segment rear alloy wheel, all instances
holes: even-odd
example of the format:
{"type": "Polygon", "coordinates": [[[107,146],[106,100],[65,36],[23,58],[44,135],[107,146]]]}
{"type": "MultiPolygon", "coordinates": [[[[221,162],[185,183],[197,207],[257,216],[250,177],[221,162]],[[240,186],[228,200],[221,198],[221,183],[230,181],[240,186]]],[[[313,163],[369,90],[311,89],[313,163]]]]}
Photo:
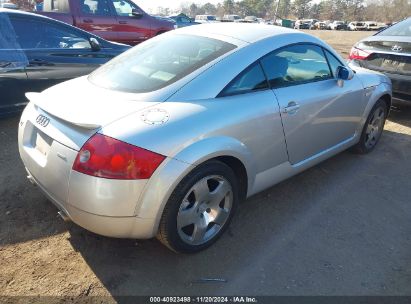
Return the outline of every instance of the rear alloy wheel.
{"type": "Polygon", "coordinates": [[[371,152],[376,146],[380,139],[383,132],[384,127],[388,112],[386,103],[382,100],[379,100],[373,108],[370,113],[363,130],[359,143],[355,146],[353,148],[354,151],[361,154],[365,154],[371,152]]]}
{"type": "Polygon", "coordinates": [[[164,210],[160,225],[158,236],[159,240],[171,249],[177,252],[192,253],[205,249],[215,242],[224,231],[228,225],[234,211],[238,199],[236,178],[231,168],[220,162],[216,161],[211,161],[199,167],[189,174],[176,188],[170,198],[164,210]]]}

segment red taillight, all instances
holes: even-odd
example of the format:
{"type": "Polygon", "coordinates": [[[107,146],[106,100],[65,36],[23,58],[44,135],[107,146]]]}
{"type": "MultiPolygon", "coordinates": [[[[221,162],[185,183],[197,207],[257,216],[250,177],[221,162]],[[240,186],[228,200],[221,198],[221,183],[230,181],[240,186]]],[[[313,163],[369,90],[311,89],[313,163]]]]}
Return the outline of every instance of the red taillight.
{"type": "Polygon", "coordinates": [[[368,58],[368,57],[372,54],[368,52],[355,47],[354,46],[351,50],[349,57],[350,60],[364,60],[368,58]]]}
{"type": "Polygon", "coordinates": [[[89,175],[103,178],[128,180],[135,179],[149,179],[165,158],[164,156],[126,143],[97,133],[86,142],[79,152],[73,166],[73,170],[89,175]]]}

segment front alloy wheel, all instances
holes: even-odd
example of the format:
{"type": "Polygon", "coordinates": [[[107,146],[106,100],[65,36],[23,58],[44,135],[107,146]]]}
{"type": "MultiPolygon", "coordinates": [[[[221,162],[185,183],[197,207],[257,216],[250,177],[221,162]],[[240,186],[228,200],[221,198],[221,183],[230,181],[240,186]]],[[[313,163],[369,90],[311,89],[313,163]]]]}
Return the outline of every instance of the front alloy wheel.
{"type": "Polygon", "coordinates": [[[386,102],[383,100],[379,100],[374,106],[371,111],[367,119],[364,127],[359,141],[351,150],[355,152],[361,154],[365,154],[371,152],[375,148],[381,137],[383,132],[384,127],[388,112],[388,108],[386,102]]]}
{"type": "Polygon", "coordinates": [[[382,134],[385,122],[385,109],[381,107],[377,107],[372,114],[367,126],[365,136],[365,145],[368,149],[372,149],[376,144],[380,138],[382,134]]]}

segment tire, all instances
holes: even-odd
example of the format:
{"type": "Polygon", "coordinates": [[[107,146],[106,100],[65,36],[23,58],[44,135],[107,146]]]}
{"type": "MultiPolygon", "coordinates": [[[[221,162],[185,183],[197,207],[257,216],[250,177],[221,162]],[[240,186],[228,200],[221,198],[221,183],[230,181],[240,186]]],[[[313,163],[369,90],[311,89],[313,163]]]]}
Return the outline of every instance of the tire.
{"type": "Polygon", "coordinates": [[[239,191],[237,179],[232,169],[220,161],[213,160],[200,165],[191,172],[180,182],[171,195],[166,205],[161,218],[157,238],[170,249],[178,253],[194,253],[205,249],[212,245],[224,232],[227,228],[235,211],[239,201],[239,191]]]}
{"type": "Polygon", "coordinates": [[[360,140],[352,149],[353,152],[359,154],[365,154],[369,153],[374,150],[380,139],[383,131],[388,112],[387,103],[386,105],[385,101],[380,99],[374,106],[370,112],[365,124],[361,135],[360,140]]]}

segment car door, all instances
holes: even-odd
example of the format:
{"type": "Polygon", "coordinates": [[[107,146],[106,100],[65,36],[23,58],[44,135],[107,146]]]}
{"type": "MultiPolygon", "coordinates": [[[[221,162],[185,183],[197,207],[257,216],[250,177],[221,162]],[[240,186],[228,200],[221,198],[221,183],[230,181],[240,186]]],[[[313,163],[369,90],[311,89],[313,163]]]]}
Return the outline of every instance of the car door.
{"type": "Polygon", "coordinates": [[[80,0],[79,11],[75,18],[76,26],[93,34],[101,37],[107,40],[112,41],[118,41],[118,34],[116,30],[117,21],[115,13],[111,8],[109,0],[80,0]]]}
{"type": "Polygon", "coordinates": [[[180,25],[178,26],[184,27],[189,26],[193,24],[192,20],[189,19],[185,17],[182,16],[177,18],[179,18],[178,24],[180,25]]]}
{"type": "Polygon", "coordinates": [[[285,47],[270,54],[261,60],[262,64],[279,103],[290,162],[296,164],[334,148],[353,138],[360,123],[366,104],[362,85],[359,79],[355,77],[351,81],[346,81],[342,87],[337,84],[336,73],[337,67],[343,64],[328,51],[328,58],[322,47],[311,44],[297,44],[285,47]]]}
{"type": "Polygon", "coordinates": [[[73,27],[57,22],[40,17],[32,16],[16,16],[11,18],[11,21],[15,30],[17,40],[20,44],[28,60],[28,65],[26,71],[28,78],[28,85],[31,91],[39,92],[57,83],[70,79],[88,74],[112,57],[103,50],[99,51],[93,51],[89,42],[87,34],[73,27]]]}
{"type": "MultiPolygon", "coordinates": [[[[254,156],[256,173],[264,172],[286,162],[287,160],[287,153],[279,108],[275,95],[269,87],[268,83],[261,66],[258,61],[248,67],[229,83],[223,91],[218,96],[219,102],[229,104],[230,112],[226,119],[235,123],[228,129],[232,131],[254,156]]],[[[271,179],[259,180],[259,187],[262,189],[272,184],[271,179]]]]}
{"type": "Polygon", "coordinates": [[[24,95],[28,85],[27,80],[27,75],[25,70],[28,63],[27,57],[25,55],[16,39],[16,36],[8,14],[4,13],[0,15],[0,26],[1,30],[0,41],[0,116],[6,114],[17,111],[27,103],[27,101],[24,95]]]}
{"type": "Polygon", "coordinates": [[[115,12],[117,20],[117,22],[115,26],[115,30],[118,34],[118,42],[125,43],[131,45],[135,45],[148,39],[152,37],[152,28],[151,30],[152,17],[143,12],[136,4],[130,1],[126,0],[108,0],[111,2],[115,12]],[[138,16],[133,14],[133,12],[139,12],[138,16]]]}
{"type": "Polygon", "coordinates": [[[0,52],[0,116],[17,111],[27,104],[27,100],[25,97],[25,93],[29,86],[27,75],[25,69],[28,63],[26,58],[20,54],[16,49],[1,49],[0,52]]]}

